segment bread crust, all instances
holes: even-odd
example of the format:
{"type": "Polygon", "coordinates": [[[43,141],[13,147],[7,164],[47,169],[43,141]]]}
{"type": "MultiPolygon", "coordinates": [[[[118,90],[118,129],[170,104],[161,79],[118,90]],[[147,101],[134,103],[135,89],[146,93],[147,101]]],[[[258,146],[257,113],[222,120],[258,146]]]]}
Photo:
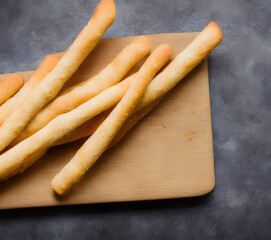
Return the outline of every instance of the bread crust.
{"type": "Polygon", "coordinates": [[[30,94],[20,106],[9,116],[0,129],[0,151],[2,151],[21,131],[34,116],[50,101],[55,97],[65,83],[77,69],[82,62],[95,46],[109,26],[113,23],[116,14],[114,2],[113,0],[101,0],[97,8],[96,15],[88,23],[62,57],[55,67],[30,94]]]}
{"type": "Polygon", "coordinates": [[[140,36],[133,41],[122,50],[114,59],[111,63],[104,68],[101,72],[87,80],[60,92],[59,96],[54,99],[41,110],[28,124],[13,141],[10,145],[13,146],[35,133],[47,124],[58,115],[70,111],[98,94],[104,90],[118,83],[128,72],[133,66],[150,52],[151,48],[151,42],[146,36],[140,36]]]}
{"type": "Polygon", "coordinates": [[[41,64],[30,78],[18,92],[11,98],[6,101],[0,108],[0,126],[1,126],[11,113],[23,102],[30,93],[40,82],[56,65],[59,60],[58,56],[52,55],[47,55],[41,64]]]}
{"type": "MultiPolygon", "coordinates": [[[[191,59],[192,65],[188,70],[186,69],[179,71],[173,71],[174,75],[173,76],[169,75],[168,67],[163,70],[160,74],[156,76],[149,85],[143,97],[145,96],[145,100],[143,102],[143,98],[138,102],[141,103],[141,107],[136,107],[133,115],[129,118],[139,119],[140,112],[135,112],[135,111],[140,111],[144,105],[149,106],[149,104],[154,104],[167,92],[174,86],[191,70],[202,60],[206,57],[208,53],[220,43],[222,39],[222,35],[221,31],[215,23],[211,23],[203,30],[205,35],[199,34],[196,38],[187,48],[190,46],[189,51],[186,49],[183,52],[176,56],[174,60],[173,59],[174,64],[170,63],[172,69],[173,67],[181,69],[186,66],[187,62],[185,58],[189,57],[189,52],[191,52],[197,55],[195,51],[197,46],[204,49],[207,43],[208,49],[203,52],[201,51],[199,58],[191,59]],[[164,81],[170,83],[169,87],[162,82],[164,81]],[[181,58],[179,56],[183,54],[181,58]],[[195,42],[197,43],[195,47],[195,42]],[[163,72],[166,71],[166,74],[163,72]]],[[[19,167],[17,169],[14,163],[13,169],[15,169],[15,173],[5,173],[6,169],[3,165],[4,161],[8,167],[12,158],[15,159],[21,154],[19,149],[24,149],[24,147],[18,148],[19,145],[26,142],[28,139],[20,143],[12,149],[19,148],[14,152],[8,156],[5,157],[6,160],[3,160],[3,154],[0,158],[0,179],[5,179],[23,170],[24,169],[19,167]]],[[[109,115],[110,111],[104,112],[96,117],[89,121],[94,121],[85,128],[82,128],[81,131],[78,131],[80,128],[77,128],[74,132],[70,131],[66,132],[76,133],[77,130],[78,138],[71,140],[73,141],[89,135],[84,135],[85,131],[87,134],[92,134],[93,129],[87,133],[89,129],[88,127],[92,128],[96,121],[97,126],[94,129],[95,130],[105,118],[109,115]],[[103,119],[97,121],[94,119],[103,119]]],[[[121,133],[126,131],[124,125],[119,132],[120,136],[121,133]]],[[[108,108],[104,108],[104,110],[108,109],[113,106],[108,103],[108,108]]],[[[24,161],[21,158],[18,162],[18,165],[20,165],[20,161],[24,161]]],[[[59,138],[61,142],[66,138],[59,138]]],[[[31,143],[33,144],[36,142],[31,140],[31,143]]],[[[68,113],[69,114],[77,109],[75,109],[68,113]]],[[[28,158],[25,154],[24,159],[28,158]]],[[[120,84],[119,82],[114,88],[120,84]]],[[[27,156],[31,157],[31,153],[27,156]]],[[[38,159],[34,159],[33,163],[38,159]]],[[[131,129],[128,126],[126,129],[131,129]]],[[[41,147],[39,151],[43,150],[41,147]]],[[[117,103],[115,101],[113,105],[117,103]]],[[[147,108],[145,108],[141,111],[143,111],[147,108]]],[[[40,130],[36,134],[42,131],[40,130]]],[[[93,101],[93,99],[88,101],[93,101]]],[[[11,148],[7,153],[11,150],[11,148]]],[[[51,121],[54,122],[55,120],[51,121]]]]}
{"type": "Polygon", "coordinates": [[[210,22],[199,34],[181,53],[177,55],[169,65],[158,75],[154,79],[150,84],[148,88],[135,110],[136,112],[143,108],[152,102],[161,97],[169,91],[187,75],[191,71],[222,41],[222,32],[218,26],[215,22],[210,22]]]}
{"type": "Polygon", "coordinates": [[[39,152],[44,151],[44,152],[58,140],[90,119],[102,112],[110,108],[119,102],[133,81],[135,75],[132,75],[121,82],[107,89],[88,101],[71,111],[60,115],[53,120],[43,128],[31,136],[0,155],[0,181],[5,180],[10,177],[25,170],[25,168],[29,166],[29,162],[33,163],[39,159],[32,156],[35,154],[39,155],[39,152]],[[28,159],[31,158],[31,161],[28,159]]]}
{"type": "Polygon", "coordinates": [[[52,187],[55,192],[63,196],[67,194],[75,183],[77,183],[84,175],[87,171],[98,159],[110,144],[124,123],[131,114],[136,105],[146,90],[149,83],[161,67],[168,61],[172,54],[172,48],[168,45],[164,44],[155,49],[145,62],[136,75],[134,80],[129,89],[118,104],[90,138],[88,139],[71,160],[55,177],[52,181],[52,187]]]}
{"type": "MultiPolygon", "coordinates": [[[[222,32],[218,26],[215,22],[210,22],[203,30],[189,45],[189,46],[176,56],[173,60],[160,74],[155,77],[149,85],[145,93],[134,111],[134,116],[139,111],[145,108],[150,104],[160,98],[168,92],[202,61],[221,41],[223,36],[222,32]]],[[[105,112],[102,116],[98,116],[90,120],[57,142],[56,145],[62,144],[75,141],[82,138],[89,136],[94,133],[97,128],[103,121],[106,117],[105,112]]],[[[106,113],[109,115],[110,112],[106,113]]]]}
{"type": "Polygon", "coordinates": [[[18,74],[12,74],[11,76],[0,82],[0,106],[4,103],[16,93],[24,84],[24,79],[22,75],[18,74]]]}

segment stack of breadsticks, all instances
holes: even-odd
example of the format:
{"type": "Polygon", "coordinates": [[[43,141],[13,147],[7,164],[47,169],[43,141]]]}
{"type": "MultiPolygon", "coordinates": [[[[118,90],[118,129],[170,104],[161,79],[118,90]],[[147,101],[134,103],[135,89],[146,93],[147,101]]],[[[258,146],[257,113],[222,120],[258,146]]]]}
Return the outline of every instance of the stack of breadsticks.
{"type": "Polygon", "coordinates": [[[222,40],[222,33],[216,23],[212,22],[180,53],[157,75],[158,71],[169,61],[172,55],[172,47],[166,44],[162,44],[151,52],[151,41],[145,36],[140,36],[128,45],[101,71],[95,76],[71,87],[63,89],[63,85],[67,82],[98,42],[109,26],[113,23],[116,13],[114,0],[101,0],[89,22],[72,44],[61,59],[53,55],[48,55],[29,80],[23,86],[24,80],[20,75],[13,75],[8,79],[0,83],[0,149],[3,153],[0,157],[0,180],[4,180],[18,173],[22,172],[40,158],[50,147],[74,141],[84,137],[89,137],[71,160],[52,180],[52,189],[60,195],[66,195],[71,189],[97,160],[107,148],[117,143],[124,135],[132,127],[144,116],[153,109],[163,97],[167,93],[206,57],[222,40]],[[149,54],[149,56],[138,71],[125,79],[124,77],[134,65],[149,54]]]}

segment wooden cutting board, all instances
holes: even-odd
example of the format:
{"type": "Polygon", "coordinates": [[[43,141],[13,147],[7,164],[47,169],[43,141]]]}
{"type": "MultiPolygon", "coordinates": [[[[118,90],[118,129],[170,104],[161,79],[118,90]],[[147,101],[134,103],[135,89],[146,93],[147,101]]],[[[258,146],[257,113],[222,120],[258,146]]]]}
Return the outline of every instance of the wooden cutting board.
{"type": "MultiPolygon", "coordinates": [[[[113,148],[105,153],[72,192],[66,198],[60,198],[53,193],[50,187],[50,182],[55,175],[72,157],[82,144],[83,140],[53,148],[36,163],[22,174],[0,183],[0,209],[77,204],[158,199],[192,197],[203,195],[211,191],[215,185],[211,121],[207,61],[206,59],[168,94],[164,98],[154,110],[144,118],[113,148]]],[[[125,45],[132,41],[136,37],[125,37],[112,39],[103,39],[80,67],[67,85],[86,79],[95,74],[109,63],[125,45]]],[[[175,54],[180,52],[195,38],[198,33],[172,33],[166,34],[149,35],[154,47],[162,43],[167,43],[173,46],[175,54]]],[[[27,79],[33,72],[22,72],[27,79]]],[[[0,80],[6,78],[8,74],[0,75],[0,80]]]]}

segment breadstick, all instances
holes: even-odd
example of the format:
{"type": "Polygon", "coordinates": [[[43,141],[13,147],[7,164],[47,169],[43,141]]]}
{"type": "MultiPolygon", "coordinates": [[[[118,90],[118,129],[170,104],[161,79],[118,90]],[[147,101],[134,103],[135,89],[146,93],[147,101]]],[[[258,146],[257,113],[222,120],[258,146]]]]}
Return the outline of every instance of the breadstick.
{"type": "Polygon", "coordinates": [[[88,101],[69,112],[59,115],[43,128],[31,136],[0,155],[0,180],[4,180],[22,171],[31,164],[35,162],[38,158],[33,157],[34,153],[38,155],[41,151],[45,151],[58,140],[68,133],[81,125],[88,120],[102,112],[110,108],[119,102],[131,84],[135,76],[134,74],[121,82],[107,89],[88,101]]]}
{"type": "MultiPolygon", "coordinates": [[[[143,102],[142,106],[138,110],[138,112],[134,112],[132,116],[127,120],[110,145],[112,146],[117,143],[132,126],[136,124],[136,122],[150,111],[160,100],[157,96],[162,96],[172,88],[167,88],[165,90],[165,85],[161,83],[167,83],[167,81],[180,81],[187,73],[183,73],[176,74],[170,78],[167,77],[167,74],[163,74],[162,77],[157,76],[149,85],[144,96],[147,96],[146,99],[147,102],[143,102]],[[154,92],[150,92],[150,86],[156,84],[156,79],[160,79],[159,86],[156,86],[161,95],[155,95],[155,97],[151,97],[154,92]],[[140,110],[144,105],[148,105],[141,110],[140,110]],[[152,103],[150,102],[155,101],[152,103]]],[[[108,110],[91,119],[84,124],[80,127],[71,132],[61,139],[54,145],[58,145],[78,140],[79,139],[93,134],[98,127],[106,118],[110,114],[111,110],[108,110]]],[[[198,47],[204,49],[205,47],[204,41],[213,43],[211,45],[207,45],[210,49],[201,57],[202,61],[207,55],[209,50],[214,48],[218,45],[222,38],[222,35],[220,30],[216,24],[212,22],[204,30],[204,37],[200,33],[196,38],[190,45],[196,41],[197,41],[198,47]]],[[[174,67],[185,70],[184,67],[183,62],[174,61],[174,67]]],[[[176,60],[182,54],[189,56],[193,49],[193,48],[188,51],[186,49],[175,58],[176,60]]],[[[190,59],[192,68],[195,67],[195,63],[190,59]]],[[[161,74],[166,71],[167,67],[161,74]]],[[[142,99],[140,102],[142,103],[142,99]]]]}
{"type": "Polygon", "coordinates": [[[221,41],[223,36],[221,30],[216,23],[212,21],[199,34],[181,53],[177,55],[169,65],[158,75],[155,78],[150,84],[148,88],[135,110],[135,112],[143,108],[149,104],[162,96],[168,92],[204,59],[221,41]]]}
{"type": "Polygon", "coordinates": [[[73,142],[82,138],[87,137],[88,137],[93,134],[103,121],[106,119],[113,109],[113,108],[110,109],[103,112],[91,119],[87,121],[79,127],[72,131],[56,142],[55,142],[54,146],[60,145],[68,143],[73,142]]]}
{"type": "MultiPolygon", "coordinates": [[[[145,93],[134,111],[134,115],[135,113],[158,99],[168,92],[202,61],[209,53],[212,50],[221,42],[222,38],[222,33],[218,26],[212,21],[181,53],[176,56],[173,60],[160,74],[155,77],[149,85],[145,93]]],[[[94,133],[97,127],[106,117],[105,113],[103,116],[98,116],[90,120],[66,136],[65,136],[56,143],[58,145],[66,143],[75,141],[82,138],[89,136],[94,133]]],[[[110,112],[106,113],[109,115],[110,112]]]]}
{"type": "MultiPolygon", "coordinates": [[[[110,148],[117,144],[133,126],[135,126],[137,122],[138,122],[145,116],[159,103],[160,99],[158,99],[158,100],[154,102],[138,112],[134,114],[133,114],[128,118],[114,138],[112,142],[108,148],[110,148]]],[[[113,109],[110,109],[100,114],[85,123],[88,123],[89,125],[87,129],[91,128],[96,130],[98,128],[102,121],[106,119],[106,118],[110,113],[113,109]],[[95,119],[100,118],[100,122],[95,119]],[[94,121],[91,122],[91,120],[95,120],[94,121]],[[92,124],[97,124],[95,125],[92,124]]],[[[47,148],[37,152],[25,160],[23,169],[25,169],[30,166],[47,152],[47,148]]],[[[61,142],[61,139],[55,143],[54,146],[63,144],[66,142],[61,142]]],[[[16,174],[16,170],[15,172],[12,174],[16,174]]],[[[68,133],[66,136],[69,135],[68,133]]],[[[83,127],[82,130],[84,130],[83,127]]],[[[66,138],[61,138],[64,139],[66,138]]]]}
{"type": "Polygon", "coordinates": [[[146,36],[142,36],[137,38],[131,43],[123,49],[115,59],[105,68],[101,72],[95,76],[85,81],[63,91],[67,93],[62,95],[60,91],[60,96],[53,100],[38,113],[29,123],[23,130],[14,140],[11,144],[13,146],[19,142],[30,136],[36,132],[57,116],[61,114],[69,111],[75,108],[93,97],[102,91],[120,81],[136,63],[149,53],[151,49],[151,42],[146,36]]]}
{"type": "Polygon", "coordinates": [[[145,116],[150,112],[152,111],[155,106],[159,103],[161,99],[158,99],[154,102],[153,102],[147,106],[136,113],[132,114],[126,121],[123,125],[120,130],[116,135],[111,143],[108,148],[109,149],[118,143],[125,135],[128,132],[145,116]]]}
{"type": "Polygon", "coordinates": [[[82,62],[95,46],[106,30],[113,22],[115,17],[115,5],[113,0],[101,0],[92,18],[63,56],[55,67],[43,80],[30,94],[20,106],[20,107],[13,112],[4,123],[0,129],[0,152],[15,138],[26,125],[48,102],[54,98],[65,83],[77,69],[82,62]]]}
{"type": "Polygon", "coordinates": [[[72,131],[56,142],[55,141],[54,146],[61,145],[68,143],[73,142],[79,139],[86,137],[88,137],[93,134],[103,121],[106,119],[113,109],[114,108],[110,108],[110,109],[103,112],[91,119],[87,121],[86,122],[76,129],[72,131]]]}
{"type": "Polygon", "coordinates": [[[19,91],[18,93],[4,103],[0,108],[0,127],[6,119],[25,99],[41,80],[53,69],[59,60],[58,56],[52,55],[47,55],[41,64],[30,78],[19,91]]]}
{"type": "Polygon", "coordinates": [[[157,48],[146,61],[137,73],[134,81],[122,99],[106,119],[78,151],[72,159],[55,177],[52,182],[52,187],[54,191],[60,195],[64,195],[68,193],[72,186],[80,180],[87,171],[97,160],[107,148],[119,130],[126,120],[131,114],[134,108],[144,93],[149,83],[157,72],[169,59],[172,54],[172,48],[168,45],[164,44],[157,48]]]}
{"type": "Polygon", "coordinates": [[[5,102],[17,92],[24,84],[24,77],[19,74],[14,74],[0,82],[0,105],[1,105],[5,102]]]}
{"type": "MultiPolygon", "coordinates": [[[[100,114],[89,120],[73,131],[66,135],[62,138],[56,142],[55,141],[54,146],[61,145],[71,142],[73,142],[79,139],[92,135],[96,130],[108,116],[111,112],[114,109],[112,108],[106,111],[105,111],[100,114]]],[[[160,102],[160,99],[157,99],[157,100],[136,113],[133,113],[127,120],[123,125],[120,130],[115,137],[109,147],[113,146],[118,143],[129,130],[146,115],[160,102]]]]}

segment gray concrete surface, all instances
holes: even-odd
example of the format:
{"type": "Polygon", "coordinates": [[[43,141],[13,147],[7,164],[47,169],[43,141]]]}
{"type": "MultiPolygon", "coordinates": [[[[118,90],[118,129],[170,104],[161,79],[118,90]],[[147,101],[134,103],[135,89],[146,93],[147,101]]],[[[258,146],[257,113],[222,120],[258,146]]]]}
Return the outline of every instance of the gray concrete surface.
{"type": "MultiPolygon", "coordinates": [[[[270,132],[271,108],[270,84],[271,46],[271,0],[265,0],[132,0],[116,0],[117,16],[115,23],[105,34],[104,38],[144,34],[175,32],[199,31],[211,20],[215,20],[224,32],[224,41],[209,57],[209,66],[216,176],[216,189],[210,194],[201,198],[131,203],[121,203],[63,207],[27,209],[0,211],[0,239],[78,239],[241,239],[271,239],[271,136],[270,132]]],[[[46,54],[65,50],[87,22],[98,0],[0,0],[0,73],[35,69],[46,54]]]]}

